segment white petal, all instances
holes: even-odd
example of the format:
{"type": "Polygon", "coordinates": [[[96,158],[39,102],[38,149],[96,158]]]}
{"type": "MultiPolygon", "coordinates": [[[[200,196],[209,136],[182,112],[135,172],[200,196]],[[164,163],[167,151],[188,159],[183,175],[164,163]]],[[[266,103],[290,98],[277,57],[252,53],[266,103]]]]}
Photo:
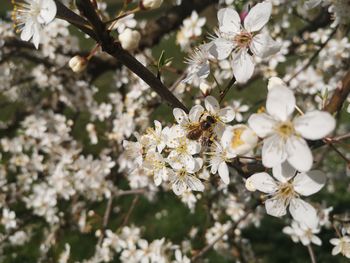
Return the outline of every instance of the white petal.
{"type": "Polygon", "coordinates": [[[322,245],[322,242],[320,238],[314,235],[313,237],[312,235],[311,242],[314,244],[320,246],[322,245]]]}
{"type": "Polygon", "coordinates": [[[221,121],[223,121],[225,123],[231,122],[234,119],[235,115],[234,110],[230,107],[229,106],[219,110],[218,115],[221,121]]]}
{"type": "Polygon", "coordinates": [[[280,217],[285,215],[286,213],[286,206],[283,199],[271,198],[265,201],[265,206],[267,214],[272,215],[270,216],[280,217]]]}
{"type": "Polygon", "coordinates": [[[315,228],[316,227],[318,223],[318,219],[317,214],[315,208],[308,203],[299,198],[293,198],[290,203],[290,205],[289,210],[293,218],[293,219],[306,225],[311,228],[315,228]]]}
{"type": "Polygon", "coordinates": [[[189,113],[189,118],[191,122],[198,122],[204,111],[204,108],[200,105],[194,105],[196,106],[192,107],[189,113]]]}
{"type": "Polygon", "coordinates": [[[262,150],[262,161],[264,166],[270,168],[282,163],[286,160],[287,156],[286,146],[284,141],[280,136],[276,135],[272,135],[271,137],[265,138],[262,150]]]}
{"type": "Polygon", "coordinates": [[[44,21],[46,24],[51,22],[55,17],[57,12],[57,8],[55,2],[52,0],[45,0],[40,3],[42,3],[41,7],[40,16],[44,21]]]}
{"type": "Polygon", "coordinates": [[[34,26],[34,31],[32,41],[34,45],[36,48],[37,50],[39,47],[41,35],[40,26],[38,23],[35,23],[34,26]]]}
{"type": "Polygon", "coordinates": [[[224,33],[231,34],[232,34],[236,33],[240,31],[241,24],[241,20],[239,14],[232,8],[223,8],[218,11],[219,30],[224,33]]]}
{"type": "Polygon", "coordinates": [[[259,113],[261,114],[252,114],[248,120],[248,123],[250,127],[259,137],[264,138],[267,136],[272,134],[276,125],[276,121],[273,119],[268,115],[264,113],[259,113]]]}
{"type": "Polygon", "coordinates": [[[278,88],[282,86],[282,87],[287,88],[287,87],[284,81],[281,79],[277,77],[271,77],[268,82],[268,90],[270,90],[274,88],[278,88]]]}
{"type": "Polygon", "coordinates": [[[221,162],[219,166],[218,172],[220,177],[225,184],[229,184],[230,180],[229,176],[229,172],[227,164],[225,162],[221,162]]]}
{"type": "Polygon", "coordinates": [[[154,182],[156,186],[159,186],[162,182],[162,178],[160,173],[156,172],[155,174],[154,172],[154,182]]]}
{"type": "Polygon", "coordinates": [[[256,5],[251,9],[246,17],[245,16],[244,25],[245,29],[250,32],[254,32],[258,31],[267,23],[270,18],[272,10],[272,5],[269,1],[265,1],[256,5]]]}
{"type": "Polygon", "coordinates": [[[331,254],[332,252],[333,257],[334,256],[340,253],[341,251],[341,247],[339,246],[337,246],[333,248],[331,254]]]}
{"type": "Polygon", "coordinates": [[[178,195],[182,195],[184,191],[185,191],[187,187],[184,181],[182,180],[176,180],[172,185],[172,189],[175,194],[178,195]]]}
{"type": "Polygon", "coordinates": [[[198,142],[191,140],[187,140],[187,144],[188,152],[189,153],[192,155],[199,153],[201,149],[201,144],[198,143],[198,142]]]}
{"type": "Polygon", "coordinates": [[[202,182],[197,178],[193,176],[186,176],[186,182],[189,188],[194,191],[202,191],[200,192],[204,191],[204,187],[205,188],[202,182]]]}
{"type": "Polygon", "coordinates": [[[214,57],[219,60],[223,60],[225,59],[231,54],[234,47],[234,43],[223,38],[218,38],[214,40],[208,50],[209,53],[214,57]]]}
{"type": "Polygon", "coordinates": [[[266,109],[269,114],[275,118],[281,121],[284,121],[288,120],[289,116],[294,112],[296,102],[295,97],[293,91],[286,87],[282,86],[278,87],[280,88],[274,88],[269,90],[268,92],[266,104],[266,109]]]}
{"type": "Polygon", "coordinates": [[[250,45],[250,48],[253,53],[257,56],[261,58],[265,58],[274,54],[278,52],[280,48],[280,45],[279,45],[270,37],[268,33],[260,33],[253,37],[253,39],[250,45]]]}
{"type": "Polygon", "coordinates": [[[277,185],[274,179],[268,174],[264,172],[260,173],[256,173],[249,177],[247,180],[246,184],[253,186],[255,189],[265,193],[274,193],[277,189],[277,185]]]}
{"type": "Polygon", "coordinates": [[[313,111],[305,114],[294,119],[294,124],[296,131],[300,133],[304,138],[311,140],[315,140],[323,138],[332,132],[335,128],[336,122],[333,116],[327,112],[321,111],[313,111]]]}
{"type": "Polygon", "coordinates": [[[289,164],[288,162],[285,162],[281,164],[273,167],[273,176],[278,180],[281,182],[285,182],[289,181],[292,177],[294,177],[296,173],[296,169],[289,164]]]}
{"type": "Polygon", "coordinates": [[[185,111],[179,108],[174,108],[173,110],[173,114],[177,122],[177,123],[182,124],[188,122],[188,117],[185,111]]]}
{"type": "Polygon", "coordinates": [[[286,147],[288,155],[287,159],[290,164],[296,169],[301,172],[308,171],[311,169],[313,162],[313,157],[310,149],[305,140],[299,137],[293,136],[287,140],[286,147]]]}
{"type": "Polygon", "coordinates": [[[313,194],[321,190],[325,184],[326,182],[326,177],[324,173],[323,172],[314,170],[315,171],[310,171],[306,173],[300,173],[294,178],[293,183],[293,184],[295,191],[304,196],[308,196],[313,194]]]}
{"type": "Polygon", "coordinates": [[[205,99],[205,107],[210,113],[215,114],[220,110],[220,107],[218,101],[212,96],[207,96],[205,99]]]}
{"type": "Polygon", "coordinates": [[[157,132],[161,132],[162,131],[162,127],[161,123],[157,120],[154,121],[155,131],[157,132]]]}
{"type": "Polygon", "coordinates": [[[20,36],[23,41],[29,41],[32,36],[33,36],[34,32],[34,28],[32,20],[30,20],[26,22],[21,33],[21,36],[20,36]]]}
{"type": "Polygon", "coordinates": [[[248,54],[248,53],[245,49],[243,50],[242,50],[233,57],[232,63],[233,73],[238,83],[246,83],[252,76],[254,72],[255,65],[252,56],[248,54]]]}

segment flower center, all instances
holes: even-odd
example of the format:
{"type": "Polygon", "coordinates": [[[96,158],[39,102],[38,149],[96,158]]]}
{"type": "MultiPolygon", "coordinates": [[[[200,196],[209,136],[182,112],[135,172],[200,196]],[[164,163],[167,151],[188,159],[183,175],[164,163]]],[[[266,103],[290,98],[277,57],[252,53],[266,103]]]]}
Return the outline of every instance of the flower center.
{"type": "Polygon", "coordinates": [[[287,206],[292,198],[295,197],[299,196],[298,195],[295,191],[293,185],[289,182],[285,183],[283,183],[279,185],[279,187],[277,191],[276,197],[284,200],[284,204],[287,206]]]}
{"type": "Polygon", "coordinates": [[[183,140],[183,142],[182,140],[177,148],[177,152],[180,154],[186,154],[187,152],[187,147],[186,140],[183,140]]]}
{"type": "Polygon", "coordinates": [[[233,135],[231,141],[231,147],[234,149],[244,144],[243,139],[242,141],[241,137],[244,131],[244,128],[238,128],[233,131],[233,135]]]}
{"type": "Polygon", "coordinates": [[[251,42],[253,38],[252,34],[248,32],[244,31],[238,34],[234,37],[234,41],[237,46],[241,48],[245,48],[248,47],[251,42]]]}
{"type": "Polygon", "coordinates": [[[292,123],[293,122],[288,121],[280,124],[277,129],[278,132],[281,137],[286,138],[290,137],[291,135],[295,133],[294,127],[292,123]]]}

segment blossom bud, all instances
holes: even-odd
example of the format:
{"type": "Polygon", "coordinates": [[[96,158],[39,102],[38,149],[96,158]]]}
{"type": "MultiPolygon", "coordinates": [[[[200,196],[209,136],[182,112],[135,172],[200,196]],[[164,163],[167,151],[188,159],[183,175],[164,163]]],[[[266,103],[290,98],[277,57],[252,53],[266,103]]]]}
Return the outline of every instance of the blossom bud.
{"type": "Polygon", "coordinates": [[[84,57],[78,55],[73,57],[72,57],[69,62],[69,66],[72,70],[73,72],[78,73],[79,73],[85,70],[87,66],[88,62],[88,60],[84,57]]]}
{"type": "Polygon", "coordinates": [[[252,180],[249,179],[251,178],[248,178],[245,183],[245,186],[247,190],[252,192],[256,191],[256,189],[252,181],[252,180]]]}
{"type": "Polygon", "coordinates": [[[120,42],[123,49],[128,50],[130,51],[135,49],[138,47],[141,36],[139,32],[135,30],[130,30],[132,29],[127,28],[120,34],[118,38],[120,42]]]}
{"type": "Polygon", "coordinates": [[[140,5],[142,9],[155,9],[160,7],[163,2],[163,0],[141,0],[140,5]]]}

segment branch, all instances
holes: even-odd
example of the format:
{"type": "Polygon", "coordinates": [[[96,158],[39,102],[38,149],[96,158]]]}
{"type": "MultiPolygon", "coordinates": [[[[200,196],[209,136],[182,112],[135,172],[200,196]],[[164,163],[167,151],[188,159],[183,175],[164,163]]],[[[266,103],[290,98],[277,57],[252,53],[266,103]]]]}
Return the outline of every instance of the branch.
{"type": "Polygon", "coordinates": [[[245,220],[255,209],[258,205],[256,205],[253,209],[248,211],[240,218],[233,224],[223,233],[214,240],[209,244],[207,245],[194,256],[191,258],[191,262],[195,262],[196,261],[209,251],[215,244],[221,240],[224,236],[230,232],[235,230],[243,220],[245,220]]]}
{"type": "Polygon", "coordinates": [[[64,5],[58,0],[54,0],[56,4],[57,8],[57,12],[56,16],[57,18],[65,20],[71,24],[78,28],[82,31],[87,34],[91,37],[96,40],[98,38],[97,37],[95,33],[91,28],[86,20],[72,11],[64,5]]]}
{"type": "Polygon", "coordinates": [[[339,112],[341,109],[350,92],[350,72],[349,70],[343,79],[340,86],[336,89],[333,95],[326,106],[325,106],[324,110],[328,111],[328,112],[333,114],[339,112]]]}
{"type": "Polygon", "coordinates": [[[99,17],[92,3],[88,0],[78,0],[77,5],[79,9],[84,15],[90,23],[93,29],[94,33],[94,37],[92,36],[101,46],[103,51],[109,54],[118,60],[124,65],[137,75],[143,80],[159,95],[173,107],[180,108],[188,112],[188,109],[164,86],[162,82],[158,79],[145,67],[136,59],[121,47],[119,43],[116,43],[114,39],[110,35],[105,25],[99,17]]]}

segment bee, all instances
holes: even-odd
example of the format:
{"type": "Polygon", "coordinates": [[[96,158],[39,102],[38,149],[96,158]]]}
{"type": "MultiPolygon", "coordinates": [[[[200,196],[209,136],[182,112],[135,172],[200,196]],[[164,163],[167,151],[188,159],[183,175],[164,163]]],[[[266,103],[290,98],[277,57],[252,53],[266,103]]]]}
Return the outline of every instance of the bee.
{"type": "MultiPolygon", "coordinates": [[[[203,136],[204,134],[209,135],[212,133],[212,128],[216,121],[213,117],[209,115],[205,119],[201,121],[196,124],[191,125],[189,128],[189,132],[188,132],[186,137],[191,140],[197,140],[203,136]]],[[[207,137],[209,136],[204,136],[207,137]]]]}

